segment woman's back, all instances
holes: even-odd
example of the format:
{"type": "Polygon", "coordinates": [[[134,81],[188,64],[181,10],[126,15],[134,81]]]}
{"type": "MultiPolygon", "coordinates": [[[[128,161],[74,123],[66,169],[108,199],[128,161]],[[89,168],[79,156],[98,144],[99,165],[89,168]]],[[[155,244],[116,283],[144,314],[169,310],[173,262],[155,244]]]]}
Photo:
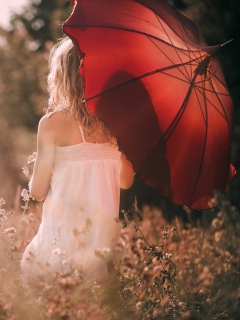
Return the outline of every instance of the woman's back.
{"type": "MultiPolygon", "coordinates": [[[[83,138],[79,129],[79,125],[77,121],[71,113],[67,110],[58,110],[60,111],[53,112],[46,115],[42,120],[48,123],[48,128],[53,131],[56,139],[55,145],[61,147],[75,145],[83,142],[83,138]]],[[[88,136],[88,130],[83,130],[84,135],[86,142],[100,143],[104,143],[108,141],[108,137],[106,133],[101,130],[95,131],[88,136]]]]}
{"type": "Polygon", "coordinates": [[[50,122],[53,126],[52,130],[56,132],[57,136],[54,165],[50,186],[43,208],[43,214],[42,223],[38,233],[29,245],[24,254],[22,262],[22,267],[28,277],[47,272],[59,271],[64,273],[69,272],[71,264],[86,269],[88,275],[106,275],[106,263],[100,260],[95,254],[95,250],[104,254],[113,248],[118,234],[118,226],[114,219],[118,217],[120,186],[120,153],[115,145],[109,143],[104,135],[98,134],[98,140],[86,141],[83,129],[70,119],[66,123],[60,111],[51,115],[48,119],[54,119],[50,122]],[[26,263],[30,256],[31,263],[26,263]]]}

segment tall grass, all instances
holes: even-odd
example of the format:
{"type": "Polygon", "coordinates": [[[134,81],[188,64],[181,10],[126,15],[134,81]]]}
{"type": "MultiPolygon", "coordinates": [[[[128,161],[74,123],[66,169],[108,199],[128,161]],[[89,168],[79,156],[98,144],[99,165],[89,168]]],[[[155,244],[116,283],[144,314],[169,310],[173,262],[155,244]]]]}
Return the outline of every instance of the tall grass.
{"type": "MultiPolygon", "coordinates": [[[[202,219],[196,224],[191,222],[191,210],[185,208],[189,221],[183,223],[178,216],[170,223],[165,220],[160,209],[146,206],[139,210],[135,204],[135,214],[124,213],[124,218],[117,222],[123,225],[116,248],[110,259],[106,260],[110,274],[109,280],[100,282],[87,278],[80,269],[74,268],[66,276],[59,273],[53,274],[51,278],[46,277],[26,288],[22,283],[21,278],[20,262],[23,251],[37,231],[41,220],[41,208],[30,199],[26,189],[22,194],[22,208],[13,212],[7,209],[8,205],[2,198],[0,202],[0,319],[55,319],[110,319],[114,320],[131,319],[143,320],[148,319],[234,319],[240,319],[240,215],[235,208],[217,192],[212,200],[215,208],[202,213],[202,219]]],[[[24,167],[25,175],[29,174],[24,167]]]]}

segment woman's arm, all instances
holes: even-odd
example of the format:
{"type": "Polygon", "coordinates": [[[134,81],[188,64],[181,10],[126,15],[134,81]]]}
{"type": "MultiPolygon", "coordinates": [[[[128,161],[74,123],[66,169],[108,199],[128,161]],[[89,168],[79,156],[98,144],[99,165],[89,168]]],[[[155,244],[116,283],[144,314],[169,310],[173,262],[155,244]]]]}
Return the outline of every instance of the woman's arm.
{"type": "Polygon", "coordinates": [[[39,122],[37,141],[37,155],[33,171],[33,175],[30,184],[30,193],[33,198],[39,201],[44,200],[48,192],[54,163],[55,151],[55,137],[53,132],[50,118],[44,117],[39,122]]]}
{"type": "Polygon", "coordinates": [[[129,160],[128,161],[126,157],[122,152],[120,159],[120,188],[125,189],[129,189],[131,186],[133,182],[134,174],[134,172],[132,164],[129,160]]]}

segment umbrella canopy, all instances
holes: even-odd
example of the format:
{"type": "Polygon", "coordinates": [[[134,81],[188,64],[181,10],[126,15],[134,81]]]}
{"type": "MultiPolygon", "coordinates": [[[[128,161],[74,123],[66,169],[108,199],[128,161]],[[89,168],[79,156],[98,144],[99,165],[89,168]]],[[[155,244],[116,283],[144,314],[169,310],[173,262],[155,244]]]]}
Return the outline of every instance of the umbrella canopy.
{"type": "Polygon", "coordinates": [[[196,25],[173,8],[164,0],[80,0],[72,1],[74,5],[73,13],[63,26],[64,31],[73,41],[83,61],[80,70],[84,83],[84,89],[87,106],[91,113],[108,123],[111,131],[117,138],[120,150],[126,154],[140,178],[176,203],[199,209],[209,208],[209,202],[214,190],[226,191],[227,182],[235,173],[235,169],[230,163],[231,133],[233,114],[232,101],[225,82],[219,62],[214,58],[221,46],[208,47],[196,25]]]}

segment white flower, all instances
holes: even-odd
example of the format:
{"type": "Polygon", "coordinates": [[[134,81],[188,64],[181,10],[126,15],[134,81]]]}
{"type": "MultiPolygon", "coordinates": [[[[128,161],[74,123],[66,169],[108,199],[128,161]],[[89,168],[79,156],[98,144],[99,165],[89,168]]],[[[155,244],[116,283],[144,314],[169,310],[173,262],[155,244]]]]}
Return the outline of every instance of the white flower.
{"type": "Polygon", "coordinates": [[[163,259],[167,260],[165,259],[169,259],[170,260],[173,256],[173,254],[171,253],[164,253],[163,258],[163,259]]]}
{"type": "Polygon", "coordinates": [[[100,250],[95,250],[95,254],[99,257],[103,258],[107,258],[110,254],[111,252],[110,248],[106,247],[105,247],[100,250]]]}
{"type": "Polygon", "coordinates": [[[28,201],[30,198],[30,197],[29,193],[27,189],[23,189],[21,193],[21,197],[22,196],[24,201],[28,201]]]}
{"type": "Polygon", "coordinates": [[[102,250],[102,254],[107,255],[109,255],[111,251],[110,248],[106,247],[105,246],[102,250]]]}
{"type": "Polygon", "coordinates": [[[1,219],[4,215],[5,216],[6,213],[4,209],[0,209],[0,217],[1,219]]]}
{"type": "Polygon", "coordinates": [[[60,249],[61,248],[57,248],[52,250],[52,255],[54,256],[58,256],[65,255],[65,252],[60,249]]]}
{"type": "Polygon", "coordinates": [[[36,159],[37,153],[36,152],[32,152],[34,153],[28,157],[28,164],[29,164],[35,161],[36,159]]]}
{"type": "Polygon", "coordinates": [[[10,227],[6,229],[2,232],[5,234],[12,234],[16,233],[16,228],[14,227],[10,227]]]}
{"type": "Polygon", "coordinates": [[[4,199],[2,198],[0,198],[0,207],[1,207],[6,203],[4,199]]]}
{"type": "Polygon", "coordinates": [[[62,263],[63,266],[67,266],[68,265],[68,261],[67,260],[63,260],[62,263]]]}
{"type": "Polygon", "coordinates": [[[29,170],[27,166],[25,165],[26,166],[22,167],[23,173],[26,177],[29,175],[29,170]]]}

